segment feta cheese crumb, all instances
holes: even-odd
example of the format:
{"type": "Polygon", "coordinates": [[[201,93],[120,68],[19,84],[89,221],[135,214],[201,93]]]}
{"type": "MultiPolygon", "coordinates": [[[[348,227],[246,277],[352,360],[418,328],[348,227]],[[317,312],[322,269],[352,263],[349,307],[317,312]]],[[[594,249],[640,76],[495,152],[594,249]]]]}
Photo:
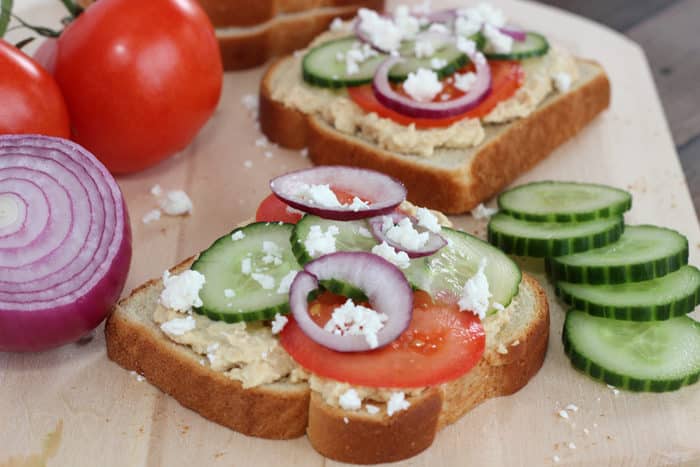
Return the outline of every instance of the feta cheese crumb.
{"type": "Polygon", "coordinates": [[[475,42],[471,40],[461,36],[457,37],[457,49],[462,52],[470,56],[476,53],[477,48],[475,42]]]}
{"type": "Polygon", "coordinates": [[[255,273],[255,272],[251,274],[251,278],[260,284],[263,289],[268,290],[275,288],[275,281],[274,277],[266,274],[260,273],[255,273]]]}
{"type": "Polygon", "coordinates": [[[363,8],[358,9],[359,28],[360,32],[366,35],[372,44],[381,50],[388,51],[392,51],[398,49],[403,38],[403,34],[397,25],[389,19],[383,17],[375,11],[363,8]]]}
{"type": "Polygon", "coordinates": [[[176,275],[172,275],[166,270],[163,274],[162,280],[164,285],[164,289],[161,293],[159,300],[162,305],[167,308],[182,312],[186,312],[190,311],[192,307],[198,307],[202,306],[202,302],[199,296],[199,292],[206,282],[205,276],[196,271],[188,270],[176,275]]]}
{"type": "Polygon", "coordinates": [[[503,343],[500,343],[497,348],[497,352],[500,354],[504,354],[502,355],[508,354],[508,350],[503,343]]]}
{"type": "Polygon", "coordinates": [[[583,431],[585,435],[589,435],[590,434],[590,430],[588,428],[584,428],[583,431]]]}
{"type": "Polygon", "coordinates": [[[342,18],[338,17],[335,17],[337,18],[334,18],[330,25],[330,31],[336,32],[344,29],[344,22],[342,18]]]}
{"type": "Polygon", "coordinates": [[[465,16],[459,15],[455,21],[455,31],[459,37],[471,36],[479,32],[482,26],[482,22],[480,19],[473,16],[465,16]]]}
{"type": "Polygon", "coordinates": [[[552,458],[555,463],[559,463],[560,461],[560,456],[556,455],[554,455],[553,458],[552,458]]]}
{"type": "Polygon", "coordinates": [[[235,296],[236,294],[234,290],[229,288],[225,288],[227,289],[224,289],[224,296],[227,298],[231,298],[235,296]]]}
{"type": "Polygon", "coordinates": [[[247,275],[251,274],[252,268],[252,262],[250,258],[244,258],[241,262],[241,270],[242,274],[247,275]]]}
{"type": "Polygon", "coordinates": [[[342,306],[335,308],[328,322],[325,324],[324,329],[329,332],[340,335],[354,335],[363,336],[371,349],[378,347],[377,333],[384,327],[384,323],[388,320],[388,316],[383,313],[379,313],[372,309],[354,303],[352,299],[348,299],[342,306]]]}
{"type": "Polygon", "coordinates": [[[516,346],[520,345],[520,343],[519,339],[516,339],[511,345],[512,347],[516,347],[516,346]]]}
{"type": "Polygon", "coordinates": [[[256,114],[258,110],[259,106],[258,96],[255,94],[245,94],[241,99],[242,105],[250,112],[256,114]]]}
{"type": "Polygon", "coordinates": [[[141,382],[145,381],[146,378],[142,375],[138,373],[135,371],[130,371],[130,374],[138,381],[136,382],[141,382]]]}
{"type": "Polygon", "coordinates": [[[365,407],[368,413],[372,415],[376,414],[378,413],[380,409],[377,406],[369,404],[366,404],[365,407]]]}
{"type": "Polygon", "coordinates": [[[292,270],[284,276],[281,280],[278,288],[277,293],[281,294],[285,294],[289,292],[291,285],[299,271],[295,270],[292,270]]]}
{"type": "Polygon", "coordinates": [[[397,412],[408,409],[410,404],[405,398],[404,392],[393,392],[387,404],[387,414],[390,416],[397,412]]]}
{"type": "Polygon", "coordinates": [[[439,70],[443,68],[448,64],[447,60],[439,58],[432,58],[431,61],[431,68],[435,70],[439,70]]]}
{"type": "Polygon", "coordinates": [[[167,321],[161,324],[160,329],[167,334],[175,336],[181,336],[188,332],[193,330],[196,326],[196,322],[192,316],[187,316],[184,318],[178,318],[167,321]]]}
{"type": "Polygon", "coordinates": [[[567,411],[563,409],[559,411],[558,414],[561,418],[568,419],[569,419],[569,415],[567,411]]]}
{"type": "Polygon", "coordinates": [[[572,412],[576,412],[580,409],[574,404],[569,404],[564,408],[567,410],[574,411],[572,412]]]}
{"type": "Polygon", "coordinates": [[[206,354],[208,361],[209,359],[210,364],[213,364],[217,357],[216,356],[216,351],[219,349],[220,345],[217,341],[208,345],[206,350],[206,354]]]}
{"type": "Polygon", "coordinates": [[[612,390],[613,394],[616,396],[618,395],[620,391],[612,385],[608,384],[607,387],[612,390]]]}
{"type": "Polygon", "coordinates": [[[271,241],[263,241],[262,248],[265,254],[262,258],[263,264],[270,264],[279,265],[282,263],[282,259],[283,251],[277,243],[271,241]]]}
{"type": "Polygon", "coordinates": [[[192,202],[186,193],[181,190],[169,190],[164,197],[159,203],[161,208],[167,215],[174,216],[189,214],[193,209],[192,202]]]}
{"type": "Polygon", "coordinates": [[[256,147],[258,147],[265,148],[269,146],[269,141],[267,137],[263,136],[257,139],[256,139],[255,143],[256,147]]]}
{"type": "Polygon", "coordinates": [[[359,227],[358,230],[358,234],[361,236],[368,238],[372,238],[372,234],[371,233],[367,228],[363,227],[359,227]]]}
{"type": "Polygon", "coordinates": [[[416,230],[408,217],[402,219],[399,223],[394,225],[390,216],[384,216],[382,230],[388,239],[404,248],[408,250],[416,250],[425,246],[429,239],[429,232],[419,232],[416,230]]]}
{"type": "Polygon", "coordinates": [[[302,158],[308,158],[309,153],[308,148],[304,148],[300,150],[300,154],[302,158]]]}
{"type": "Polygon", "coordinates": [[[404,90],[415,100],[419,102],[427,102],[431,101],[443,90],[443,84],[439,81],[437,73],[432,70],[424,68],[420,68],[414,72],[410,72],[408,78],[404,81],[403,86],[404,90]]]}
{"type": "Polygon", "coordinates": [[[344,417],[343,420],[345,424],[349,424],[349,420],[348,417],[344,417]]]}
{"type": "Polygon", "coordinates": [[[433,212],[426,208],[421,207],[416,210],[416,217],[418,221],[418,225],[423,227],[434,233],[438,233],[441,232],[441,226],[438,220],[437,216],[434,215],[433,212]]]}
{"type": "Polygon", "coordinates": [[[366,202],[357,197],[354,197],[352,202],[349,206],[350,209],[354,212],[361,211],[359,210],[367,209],[370,205],[366,202]]]}
{"type": "Polygon", "coordinates": [[[410,14],[409,8],[405,5],[401,5],[396,8],[394,15],[394,22],[401,33],[403,39],[413,39],[420,30],[420,23],[418,19],[410,14]]]}
{"type": "Polygon", "coordinates": [[[380,256],[401,269],[407,269],[410,265],[410,259],[406,252],[400,251],[398,252],[391,246],[384,241],[379,245],[374,246],[371,251],[374,254],[380,256]]]}
{"type": "Polygon", "coordinates": [[[232,241],[237,241],[242,239],[245,238],[245,233],[241,230],[237,230],[239,231],[234,232],[231,236],[232,241]]]}
{"type": "Polygon", "coordinates": [[[478,220],[488,219],[489,218],[498,212],[498,210],[494,208],[490,208],[486,207],[482,202],[478,206],[471,211],[471,215],[478,220]]]}
{"type": "Polygon", "coordinates": [[[244,167],[249,169],[253,167],[253,165],[252,161],[249,160],[245,160],[243,164],[244,167]]]}
{"type": "Polygon", "coordinates": [[[142,222],[145,224],[150,224],[148,223],[154,222],[160,219],[161,217],[161,211],[158,209],[154,209],[149,211],[142,217],[142,222]]]}
{"type": "Polygon", "coordinates": [[[278,313],[276,313],[271,325],[272,334],[277,334],[281,332],[288,322],[288,318],[278,313]]]}
{"type": "Polygon", "coordinates": [[[417,58],[421,58],[430,57],[435,54],[435,49],[431,40],[416,40],[414,47],[414,53],[417,58]]]}
{"type": "Polygon", "coordinates": [[[302,198],[313,204],[325,207],[334,208],[342,206],[336,195],[331,188],[329,184],[316,185],[302,184],[297,192],[297,195],[302,198]]]}
{"type": "Polygon", "coordinates": [[[345,410],[356,410],[360,409],[362,404],[362,400],[355,389],[347,389],[339,398],[339,403],[341,407],[345,410]]]}
{"type": "MultiPolygon", "coordinates": [[[[493,302],[492,307],[498,311],[504,311],[505,309],[505,307],[501,304],[497,302],[493,302]]],[[[518,342],[519,344],[519,341],[518,342]]]]}
{"type": "Polygon", "coordinates": [[[470,90],[472,86],[476,81],[477,77],[474,72],[469,72],[462,74],[455,74],[455,87],[466,94],[470,90]]]}
{"type": "Polygon", "coordinates": [[[498,28],[490,24],[485,24],[483,28],[483,33],[487,40],[487,47],[491,52],[499,54],[507,54],[511,53],[513,47],[514,39],[510,36],[501,32],[498,28]]]}
{"type": "Polygon", "coordinates": [[[576,449],[576,447],[575,443],[571,442],[570,441],[567,445],[569,449],[576,449]]]}
{"type": "Polygon", "coordinates": [[[487,264],[486,258],[482,258],[477,273],[468,280],[466,282],[463,288],[462,295],[458,303],[461,311],[468,310],[478,316],[480,320],[483,320],[489,308],[489,300],[493,294],[490,293],[488,280],[484,272],[487,264]]]}
{"type": "Polygon", "coordinates": [[[154,196],[158,197],[162,195],[163,191],[160,185],[158,183],[151,188],[150,193],[154,196]]]}
{"type": "Polygon", "coordinates": [[[565,93],[570,89],[572,81],[571,75],[567,73],[563,72],[559,72],[552,76],[553,81],[556,88],[560,93],[565,93]]]}
{"type": "Polygon", "coordinates": [[[336,237],[339,233],[338,227],[334,225],[330,225],[324,233],[320,225],[314,225],[310,227],[309,233],[304,243],[305,247],[311,256],[314,257],[335,252],[336,250],[336,237]]]}

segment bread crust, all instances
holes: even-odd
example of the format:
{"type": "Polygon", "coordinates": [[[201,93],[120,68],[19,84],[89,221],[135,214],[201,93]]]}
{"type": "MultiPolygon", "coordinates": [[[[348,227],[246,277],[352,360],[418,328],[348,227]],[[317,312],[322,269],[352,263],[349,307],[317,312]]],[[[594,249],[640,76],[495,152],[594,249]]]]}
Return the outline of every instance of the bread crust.
{"type": "Polygon", "coordinates": [[[505,124],[491,126],[497,136],[490,138],[469,157],[465,155],[463,163],[455,167],[445,167],[420,158],[393,153],[368,142],[339,132],[316,116],[303,114],[272,99],[272,79],[283,58],[271,65],[261,82],[260,95],[260,128],[271,141],[292,149],[308,147],[311,160],[318,165],[348,165],[378,170],[400,179],[407,187],[409,201],[451,214],[467,212],[499,192],[519,176],[576,134],[610,104],[610,83],[602,68],[595,62],[580,60],[599,69],[596,76],[571,91],[550,100],[527,117],[505,124]]]}
{"type": "MultiPolygon", "coordinates": [[[[338,4],[338,8],[320,10],[291,15],[286,17],[275,17],[263,24],[253,27],[248,30],[228,30],[220,27],[215,30],[219,42],[224,69],[228,71],[251,68],[262,64],[274,57],[287,54],[305,47],[317,36],[327,29],[334,18],[339,17],[345,19],[353,18],[360,7],[382,10],[384,5],[384,0],[334,0],[338,4]]],[[[240,12],[238,5],[235,11],[240,12]]],[[[325,0],[332,4],[333,0],[325,0]]]]}

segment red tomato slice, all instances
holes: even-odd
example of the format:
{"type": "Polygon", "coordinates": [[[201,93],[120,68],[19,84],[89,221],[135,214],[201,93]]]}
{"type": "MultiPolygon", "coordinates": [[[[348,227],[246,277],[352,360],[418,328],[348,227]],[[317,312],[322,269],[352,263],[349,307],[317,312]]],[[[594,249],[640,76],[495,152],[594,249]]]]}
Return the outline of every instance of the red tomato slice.
{"type": "MultiPolygon", "coordinates": [[[[381,117],[388,118],[398,123],[407,126],[414,122],[417,128],[424,128],[445,127],[465,118],[479,118],[485,116],[500,102],[513,96],[522,85],[524,81],[524,72],[519,62],[515,61],[490,61],[492,76],[492,89],[490,94],[475,108],[463,114],[442,119],[420,118],[415,118],[404,115],[386,107],[377,100],[370,85],[354,87],[348,87],[348,93],[352,100],[366,112],[373,112],[381,117]]],[[[463,92],[457,89],[451,81],[443,80],[444,87],[443,94],[448,94],[452,99],[462,96],[463,92]]],[[[470,65],[460,70],[461,74],[474,68],[470,65]]],[[[397,86],[396,90],[403,93],[402,88],[397,86]]]]}
{"type": "MultiPolygon", "coordinates": [[[[280,334],[280,344],[301,366],[317,375],[356,385],[375,387],[415,388],[434,385],[453,380],[469,371],[482,357],[485,344],[485,334],[482,324],[476,316],[469,312],[460,312],[456,306],[434,303],[428,294],[417,291],[414,296],[414,307],[412,320],[407,330],[394,342],[382,348],[373,351],[350,353],[336,352],[313,341],[300,329],[291,315],[288,323],[280,334]]],[[[310,312],[319,326],[328,320],[334,308],[343,303],[346,298],[325,293],[310,305],[310,312]]]]}
{"type": "MultiPolygon", "coordinates": [[[[289,212],[287,209],[289,206],[273,194],[271,194],[260,203],[256,212],[256,222],[279,222],[296,223],[302,218],[303,214],[295,211],[289,212]]],[[[331,188],[335,194],[340,203],[344,204],[353,203],[354,195],[345,191],[331,188]]]]}

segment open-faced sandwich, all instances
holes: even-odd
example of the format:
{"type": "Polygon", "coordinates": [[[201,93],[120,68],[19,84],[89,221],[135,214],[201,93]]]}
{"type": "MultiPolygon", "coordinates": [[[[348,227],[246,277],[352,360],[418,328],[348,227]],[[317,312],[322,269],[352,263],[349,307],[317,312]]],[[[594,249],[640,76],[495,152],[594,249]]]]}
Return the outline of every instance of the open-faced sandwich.
{"type": "Polygon", "coordinates": [[[546,352],[549,329],[548,303],[540,286],[496,247],[452,227],[445,215],[405,202],[406,189],[396,180],[371,170],[334,166],[296,171],[272,180],[273,194],[260,205],[255,222],[239,227],[215,241],[208,249],[142,286],[117,305],[105,326],[108,356],[126,369],[135,370],[187,407],[216,422],[247,435],[278,439],[307,435],[314,448],[326,457],[353,463],[373,463],[405,459],[429,447],[438,431],[487,398],[513,393],[525,385],[541,366],[546,352]]]}
{"type": "Polygon", "coordinates": [[[604,70],[594,62],[577,58],[538,32],[528,31],[509,23],[503,12],[487,4],[433,12],[399,7],[390,15],[362,8],[354,21],[339,23],[313,41],[312,46],[275,62],[266,73],[260,87],[260,116],[262,129],[269,139],[289,148],[308,148],[311,159],[318,164],[345,164],[378,170],[400,179],[408,189],[408,200],[448,213],[466,212],[498,191],[577,132],[609,105],[610,89],[604,70]]]}

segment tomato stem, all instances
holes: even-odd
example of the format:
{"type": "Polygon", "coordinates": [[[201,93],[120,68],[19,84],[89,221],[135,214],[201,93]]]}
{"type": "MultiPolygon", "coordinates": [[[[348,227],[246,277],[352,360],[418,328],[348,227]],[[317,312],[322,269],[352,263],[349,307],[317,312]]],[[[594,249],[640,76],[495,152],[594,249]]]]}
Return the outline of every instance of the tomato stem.
{"type": "Polygon", "coordinates": [[[74,19],[76,18],[83,12],[83,8],[72,0],[60,0],[71,15],[73,20],[74,19]]]}
{"type": "Polygon", "coordinates": [[[35,32],[36,33],[44,37],[53,37],[55,38],[60,36],[60,32],[46,27],[32,25],[26,22],[16,15],[15,15],[10,12],[10,16],[20,23],[20,25],[35,32]]]}
{"type": "Polygon", "coordinates": [[[3,37],[7,29],[11,17],[11,13],[13,2],[13,0],[1,0],[0,3],[1,10],[0,11],[0,38],[3,37]]]}

